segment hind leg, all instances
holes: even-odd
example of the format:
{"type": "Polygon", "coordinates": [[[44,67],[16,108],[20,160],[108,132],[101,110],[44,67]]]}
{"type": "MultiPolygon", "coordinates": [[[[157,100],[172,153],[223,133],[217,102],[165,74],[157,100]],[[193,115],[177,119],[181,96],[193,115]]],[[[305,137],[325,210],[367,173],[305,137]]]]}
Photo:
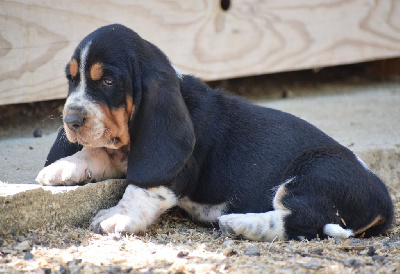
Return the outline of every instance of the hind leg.
{"type": "Polygon", "coordinates": [[[287,194],[282,197],[281,202],[291,210],[291,214],[284,219],[284,228],[287,239],[303,239],[324,238],[327,236],[338,238],[345,238],[363,235],[376,235],[375,231],[382,230],[382,225],[387,221],[384,217],[370,208],[368,209],[369,204],[354,203],[354,193],[348,193],[342,196],[332,187],[332,183],[323,182],[323,180],[317,182],[309,178],[296,178],[289,183],[281,187],[286,189],[287,194]],[[346,201],[343,196],[350,198],[350,201],[346,201]]]}
{"type": "Polygon", "coordinates": [[[324,195],[323,190],[319,193],[303,186],[299,187],[303,182],[296,177],[292,177],[279,187],[275,194],[273,202],[274,210],[264,213],[232,214],[221,216],[219,219],[219,225],[223,234],[232,237],[242,237],[246,239],[258,241],[271,241],[275,239],[280,239],[284,240],[293,239],[297,240],[305,238],[312,239],[317,237],[321,238],[328,236],[343,238],[347,238],[358,234],[348,227],[345,220],[347,217],[341,214],[341,209],[337,208],[332,204],[330,199],[324,195]]]}
{"type": "Polygon", "coordinates": [[[282,204],[282,199],[286,194],[285,184],[290,183],[291,179],[290,179],[280,187],[279,187],[275,194],[273,202],[274,210],[264,213],[231,214],[225,215],[219,217],[219,226],[223,234],[232,237],[243,237],[250,240],[261,241],[271,241],[275,239],[286,239],[285,226],[285,218],[291,214],[291,211],[282,204]]]}
{"type": "Polygon", "coordinates": [[[255,240],[271,240],[276,237],[284,239],[299,239],[304,238],[311,239],[317,237],[323,238],[329,236],[344,238],[352,236],[373,236],[384,232],[391,224],[393,217],[393,208],[388,191],[382,181],[360,163],[352,152],[340,147],[320,148],[308,150],[293,161],[284,174],[289,180],[279,186],[274,198],[273,205],[274,210],[265,213],[251,214],[233,214],[220,217],[219,221],[222,232],[232,236],[243,236],[248,239],[255,240]]]}
{"type": "Polygon", "coordinates": [[[224,235],[232,237],[242,237],[246,239],[257,241],[272,241],[275,239],[285,239],[284,218],[290,212],[282,210],[276,210],[263,213],[232,214],[220,216],[219,218],[219,225],[221,230],[224,235]]]}
{"type": "Polygon", "coordinates": [[[295,178],[285,186],[288,195],[282,196],[282,203],[293,212],[285,220],[285,230],[288,238],[293,239],[303,236],[309,239],[317,236],[321,237],[330,236],[344,238],[352,236],[370,236],[377,235],[383,232],[389,227],[393,217],[393,207],[387,190],[382,181],[362,164],[352,152],[339,146],[331,148],[318,148],[307,151],[296,159],[286,171],[286,175],[295,178]]]}
{"type": "MultiPolygon", "coordinates": [[[[219,217],[219,225],[223,234],[232,237],[242,237],[249,240],[262,241],[271,241],[275,239],[280,239],[284,240],[293,239],[300,239],[304,238],[311,239],[319,236],[323,236],[323,228],[325,224],[337,221],[328,216],[335,216],[333,208],[327,213],[329,207],[321,196],[311,193],[307,190],[302,192],[297,191],[298,181],[296,177],[292,177],[278,187],[273,200],[273,206],[274,210],[264,213],[230,214],[219,217]]],[[[329,227],[327,231],[336,231],[336,236],[347,237],[353,235],[350,233],[344,233],[335,226],[329,227]]]]}

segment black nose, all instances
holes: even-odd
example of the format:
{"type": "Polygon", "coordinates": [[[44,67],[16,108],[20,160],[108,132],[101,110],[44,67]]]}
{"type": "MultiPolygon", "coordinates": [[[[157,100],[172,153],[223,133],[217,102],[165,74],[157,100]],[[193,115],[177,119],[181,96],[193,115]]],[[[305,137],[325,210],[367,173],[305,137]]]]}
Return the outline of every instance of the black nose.
{"type": "Polygon", "coordinates": [[[64,123],[67,125],[70,130],[75,131],[79,129],[84,123],[85,119],[86,118],[78,115],[68,115],[63,118],[64,123]]]}

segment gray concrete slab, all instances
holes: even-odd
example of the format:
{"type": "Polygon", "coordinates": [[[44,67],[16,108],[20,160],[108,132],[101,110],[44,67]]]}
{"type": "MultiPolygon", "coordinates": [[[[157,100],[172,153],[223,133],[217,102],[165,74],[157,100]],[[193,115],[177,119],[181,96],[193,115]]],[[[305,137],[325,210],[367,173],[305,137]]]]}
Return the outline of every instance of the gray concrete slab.
{"type": "Polygon", "coordinates": [[[257,101],[261,105],[278,109],[294,114],[315,125],[346,146],[357,152],[368,150],[385,149],[400,149],[400,86],[395,84],[378,84],[353,87],[346,92],[342,87],[335,93],[335,87],[330,87],[333,92],[325,95],[308,97],[292,98],[284,100],[269,101],[257,101]]]}
{"type": "Polygon", "coordinates": [[[44,165],[48,153],[57,135],[57,131],[39,138],[29,137],[23,137],[11,138],[3,140],[0,140],[0,182],[15,184],[36,184],[35,179],[38,173],[44,165]]]}

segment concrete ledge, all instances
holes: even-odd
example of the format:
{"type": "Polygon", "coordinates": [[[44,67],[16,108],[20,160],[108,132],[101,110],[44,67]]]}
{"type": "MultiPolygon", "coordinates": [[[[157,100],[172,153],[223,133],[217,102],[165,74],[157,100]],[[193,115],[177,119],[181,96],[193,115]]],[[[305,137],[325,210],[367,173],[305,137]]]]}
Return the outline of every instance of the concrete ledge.
{"type": "Polygon", "coordinates": [[[0,184],[0,233],[11,232],[22,230],[33,229],[45,226],[51,228],[57,228],[65,225],[76,226],[81,226],[92,218],[100,209],[112,207],[121,199],[127,185],[125,180],[107,180],[107,181],[81,186],[56,187],[35,185],[31,184],[0,184]]]}

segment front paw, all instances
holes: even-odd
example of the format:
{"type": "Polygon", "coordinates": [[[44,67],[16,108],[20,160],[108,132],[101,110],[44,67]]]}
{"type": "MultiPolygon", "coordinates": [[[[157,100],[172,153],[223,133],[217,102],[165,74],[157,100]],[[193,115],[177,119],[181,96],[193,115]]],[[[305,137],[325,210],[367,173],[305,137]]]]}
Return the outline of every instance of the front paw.
{"type": "Polygon", "coordinates": [[[130,216],[128,211],[123,207],[117,205],[117,206],[108,209],[104,209],[98,212],[94,219],[89,228],[92,232],[100,234],[123,233],[136,233],[140,231],[144,231],[147,227],[143,222],[144,220],[137,219],[135,215],[130,216]]]}
{"type": "Polygon", "coordinates": [[[92,177],[92,172],[84,165],[80,163],[76,163],[72,161],[62,159],[42,169],[35,180],[39,183],[43,185],[75,185],[80,184],[91,181],[92,177]]]}

